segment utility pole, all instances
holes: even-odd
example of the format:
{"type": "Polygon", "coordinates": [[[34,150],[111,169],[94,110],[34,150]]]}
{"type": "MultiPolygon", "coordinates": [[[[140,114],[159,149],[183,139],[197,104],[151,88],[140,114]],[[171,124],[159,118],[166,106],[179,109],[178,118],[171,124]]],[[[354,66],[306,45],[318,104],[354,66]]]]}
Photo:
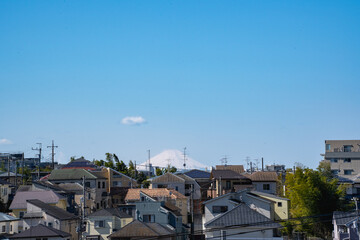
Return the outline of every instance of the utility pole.
{"type": "Polygon", "coordinates": [[[10,155],[11,155],[9,152],[8,159],[8,180],[10,183],[10,155]]]}
{"type": "Polygon", "coordinates": [[[36,148],[32,148],[32,150],[39,151],[38,157],[39,155],[38,166],[38,180],[40,180],[40,167],[41,159],[42,147],[42,143],[35,143],[39,145],[40,146],[36,148]]]}
{"type": "Polygon", "coordinates": [[[24,164],[25,166],[24,161],[25,161],[24,158],[24,152],[22,155],[22,166],[21,181],[23,185],[24,183],[24,166],[25,168],[24,164]]]}
{"type": "Polygon", "coordinates": [[[81,201],[81,211],[80,209],[81,217],[79,227],[78,226],[79,239],[83,240],[84,239],[83,232],[85,232],[86,228],[85,218],[86,212],[85,214],[86,204],[86,196],[85,181],[85,177],[84,175],[82,179],[83,195],[81,201]]]}
{"type": "Polygon", "coordinates": [[[52,145],[51,146],[47,146],[47,148],[52,148],[52,168],[54,171],[54,157],[55,153],[54,152],[54,148],[58,148],[58,146],[54,146],[54,140],[52,140],[52,145]]]}
{"type": "MultiPolygon", "coordinates": [[[[151,170],[150,157],[150,148],[148,151],[148,159],[149,165],[148,164],[149,167],[149,171],[151,177],[151,170]]],[[[146,169],[147,171],[147,167],[146,165],[146,169]]]]}
{"type": "Polygon", "coordinates": [[[191,213],[191,238],[189,239],[193,240],[194,238],[194,201],[193,197],[194,189],[193,184],[191,184],[191,191],[190,198],[191,198],[190,202],[191,206],[190,204],[191,209],[190,207],[191,213]]]}
{"type": "Polygon", "coordinates": [[[184,164],[183,165],[185,170],[186,168],[186,148],[185,146],[183,151],[184,159],[184,164]]]}

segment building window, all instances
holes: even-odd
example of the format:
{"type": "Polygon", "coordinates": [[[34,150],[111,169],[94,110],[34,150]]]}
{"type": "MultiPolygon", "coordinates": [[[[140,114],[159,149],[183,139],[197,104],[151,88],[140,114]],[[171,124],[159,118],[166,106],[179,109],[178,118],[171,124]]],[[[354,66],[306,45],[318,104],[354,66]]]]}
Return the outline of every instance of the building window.
{"type": "Polygon", "coordinates": [[[344,170],[344,175],[351,175],[353,170],[344,170]]]}
{"type": "Polygon", "coordinates": [[[49,227],[53,227],[53,226],[52,222],[49,222],[48,225],[49,227]]]}
{"type": "Polygon", "coordinates": [[[24,212],[20,212],[19,216],[21,217],[19,218],[23,218],[24,214],[24,212]]]}
{"type": "Polygon", "coordinates": [[[344,161],[344,163],[350,163],[351,162],[351,158],[345,158],[344,161]]]}
{"type": "Polygon", "coordinates": [[[105,188],[105,182],[102,182],[102,188],[105,188]]]}
{"type": "Polygon", "coordinates": [[[224,240],[226,240],[226,231],[225,230],[221,230],[220,235],[221,235],[221,239],[224,240]]]}
{"type": "Polygon", "coordinates": [[[337,175],[339,172],[339,170],[331,170],[331,173],[337,175]]]}
{"type": "Polygon", "coordinates": [[[98,188],[101,188],[101,182],[98,182],[98,188]]]}
{"type": "Polygon", "coordinates": [[[98,202],[97,204],[97,208],[98,210],[100,206],[98,202]]]}
{"type": "Polygon", "coordinates": [[[85,184],[85,188],[86,187],[90,188],[90,182],[86,182],[85,184]]]}
{"type": "Polygon", "coordinates": [[[263,190],[270,190],[270,184],[263,184],[263,190]]]}
{"type": "Polygon", "coordinates": [[[175,190],[178,191],[178,186],[177,187],[176,185],[175,190]]]}
{"type": "Polygon", "coordinates": [[[326,144],[326,150],[329,151],[331,150],[331,144],[326,144]]]}
{"type": "Polygon", "coordinates": [[[352,145],[344,145],[344,152],[351,152],[352,145]]]}
{"type": "Polygon", "coordinates": [[[2,226],[2,232],[5,232],[6,230],[6,226],[2,226]]]}
{"type": "Polygon", "coordinates": [[[282,207],[282,202],[279,202],[277,203],[278,207],[282,207]]]}
{"type": "Polygon", "coordinates": [[[338,161],[338,159],[337,158],[334,158],[330,159],[330,162],[333,163],[337,163],[338,161]]]}
{"type": "Polygon", "coordinates": [[[226,181],[226,189],[231,189],[231,182],[230,181],[226,181]]]}
{"type": "Polygon", "coordinates": [[[143,215],[143,222],[155,222],[155,215],[143,215]]]}
{"type": "Polygon", "coordinates": [[[212,208],[212,212],[215,213],[223,213],[227,211],[228,211],[228,206],[213,206],[212,208]]]}
{"type": "Polygon", "coordinates": [[[11,224],[10,226],[10,230],[12,233],[13,229],[13,226],[11,224]]]}
{"type": "Polygon", "coordinates": [[[95,228],[103,228],[105,225],[104,220],[99,220],[101,221],[95,221],[95,228]]]}

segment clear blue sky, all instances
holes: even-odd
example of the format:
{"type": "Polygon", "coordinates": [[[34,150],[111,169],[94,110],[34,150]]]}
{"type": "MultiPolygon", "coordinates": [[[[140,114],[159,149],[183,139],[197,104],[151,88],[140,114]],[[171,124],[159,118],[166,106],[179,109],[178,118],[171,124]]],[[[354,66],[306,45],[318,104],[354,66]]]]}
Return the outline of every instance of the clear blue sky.
{"type": "MultiPolygon", "coordinates": [[[[148,148],[153,155],[165,149],[181,149],[186,146],[190,157],[209,165],[219,164],[222,157],[227,154],[229,164],[245,164],[244,158],[257,159],[264,157],[266,164],[277,163],[291,167],[296,161],[315,169],[321,159],[325,139],[360,139],[360,97],[360,1],[123,1],[0,1],[0,151],[15,150],[24,151],[28,158],[36,153],[30,149],[40,142],[48,146],[53,138],[58,146],[57,153],[58,160],[65,161],[71,157],[84,155],[89,160],[103,158],[106,152],[113,152],[126,162],[131,159],[140,162],[146,161],[148,148]],[[124,117],[142,117],[147,122],[135,125],[122,124],[124,117]]],[[[44,149],[45,160],[49,158],[49,149],[44,149]]]]}

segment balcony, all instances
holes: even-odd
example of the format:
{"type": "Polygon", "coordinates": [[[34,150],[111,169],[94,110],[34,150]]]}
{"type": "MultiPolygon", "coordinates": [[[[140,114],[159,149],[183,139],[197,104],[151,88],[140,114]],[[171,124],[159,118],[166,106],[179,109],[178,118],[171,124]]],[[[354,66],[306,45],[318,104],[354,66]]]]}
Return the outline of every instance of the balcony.
{"type": "Polygon", "coordinates": [[[347,158],[356,159],[360,159],[360,152],[326,152],[325,155],[325,159],[329,160],[333,158],[347,158]]]}

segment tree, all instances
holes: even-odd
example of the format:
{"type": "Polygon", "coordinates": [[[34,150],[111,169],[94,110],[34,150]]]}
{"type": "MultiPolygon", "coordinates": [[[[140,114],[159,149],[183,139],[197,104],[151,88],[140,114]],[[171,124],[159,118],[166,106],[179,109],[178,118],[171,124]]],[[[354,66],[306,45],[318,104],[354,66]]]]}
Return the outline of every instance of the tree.
{"type": "Polygon", "coordinates": [[[337,178],[330,178],[327,166],[321,164],[317,170],[314,170],[306,168],[297,167],[293,174],[287,172],[286,179],[286,197],[290,200],[291,204],[290,213],[292,218],[303,218],[295,222],[286,224],[290,227],[295,227],[295,230],[307,232],[312,235],[324,238],[331,236],[332,228],[332,213],[337,210],[343,210],[345,190],[343,186],[338,186],[337,178]],[[309,216],[320,216],[315,218],[309,216]]]}
{"type": "Polygon", "coordinates": [[[155,171],[156,175],[156,176],[160,176],[163,175],[163,172],[161,168],[156,168],[156,173],[155,171]]]}

